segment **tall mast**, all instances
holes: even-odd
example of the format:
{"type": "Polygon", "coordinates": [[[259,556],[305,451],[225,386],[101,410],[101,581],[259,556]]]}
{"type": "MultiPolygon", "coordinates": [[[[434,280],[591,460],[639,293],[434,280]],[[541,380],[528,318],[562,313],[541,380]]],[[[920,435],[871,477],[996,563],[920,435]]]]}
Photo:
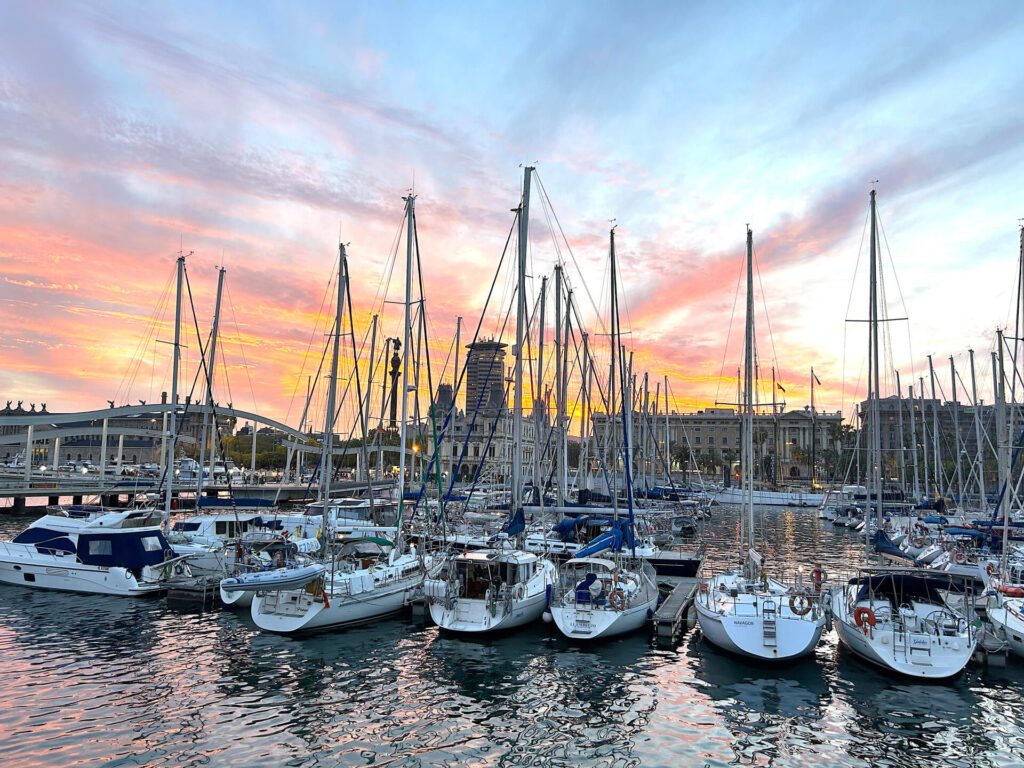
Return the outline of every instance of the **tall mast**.
{"type": "MultiPolygon", "coordinates": [[[[369,470],[369,460],[367,452],[367,442],[370,431],[369,421],[373,384],[373,377],[375,362],[375,350],[378,327],[378,314],[372,316],[371,338],[369,353],[367,380],[367,386],[363,417],[363,468],[360,474],[360,479],[370,484],[371,489],[369,470]]],[[[378,467],[378,475],[383,468],[378,467]]],[[[370,493],[371,503],[374,494],[370,493]]]]}
{"type": "Polygon", "coordinates": [[[899,370],[895,371],[896,385],[897,425],[897,438],[900,446],[898,454],[898,466],[900,474],[900,486],[901,490],[906,489],[906,464],[904,455],[905,447],[905,439],[903,421],[902,389],[899,370]]]}
{"type": "Polygon", "coordinates": [[[811,415],[811,490],[814,490],[816,475],[816,450],[817,440],[816,417],[816,408],[814,400],[814,386],[816,378],[812,365],[811,370],[811,401],[810,405],[811,415]]]}
{"type": "Polygon", "coordinates": [[[911,443],[912,447],[913,481],[913,492],[915,499],[920,499],[920,481],[918,457],[918,445],[916,423],[914,388],[912,384],[908,387],[907,393],[908,399],[908,407],[910,418],[911,443]]]}
{"type": "Polygon", "coordinates": [[[974,351],[972,348],[969,352],[972,392],[972,401],[976,442],[976,450],[975,463],[978,479],[980,498],[980,511],[982,515],[987,515],[987,500],[984,473],[984,449],[983,436],[980,415],[980,405],[978,400],[974,356],[974,351]]]}
{"type": "Polygon", "coordinates": [[[876,194],[875,190],[871,190],[870,197],[871,219],[870,246],[870,276],[869,343],[870,356],[869,365],[869,384],[871,388],[870,407],[871,438],[869,458],[869,467],[872,474],[872,483],[876,497],[876,513],[879,530],[882,526],[883,511],[882,498],[880,407],[879,344],[878,275],[876,194]]]}
{"type": "Polygon", "coordinates": [[[918,410],[921,421],[921,452],[923,459],[924,468],[923,487],[923,496],[929,495],[929,482],[930,478],[929,465],[929,455],[927,421],[926,421],[924,405],[925,400],[924,387],[924,381],[923,376],[919,378],[919,385],[918,410]]]}
{"type": "Polygon", "coordinates": [[[956,373],[954,358],[950,356],[950,364],[952,388],[953,424],[955,456],[955,466],[957,490],[956,502],[963,510],[963,496],[964,492],[961,465],[961,455],[962,451],[961,440],[961,436],[959,424],[959,407],[957,394],[956,373]]]}
{"type": "Polygon", "coordinates": [[[669,413],[669,404],[668,377],[664,374],[664,416],[665,438],[664,444],[665,458],[668,469],[668,481],[670,485],[672,484],[671,469],[672,458],[669,413]]]}
{"type": "Polygon", "coordinates": [[[553,454],[556,468],[556,503],[559,507],[565,504],[565,482],[564,478],[565,466],[563,453],[565,429],[564,416],[565,406],[563,388],[563,355],[566,350],[562,336],[563,332],[562,301],[562,268],[560,264],[555,265],[555,364],[556,368],[555,377],[555,425],[554,436],[558,441],[557,447],[553,454]]]}
{"type": "Polygon", "coordinates": [[[516,336],[515,357],[512,455],[512,483],[511,512],[513,516],[522,507],[522,416],[523,394],[523,361],[526,320],[526,268],[529,228],[528,229],[531,174],[535,168],[528,166],[524,169],[524,176],[522,200],[519,215],[516,336]]]}
{"type": "Polygon", "coordinates": [[[746,236],[746,259],[747,275],[746,298],[746,319],[744,353],[744,390],[742,402],[743,414],[743,437],[741,447],[741,471],[748,526],[747,537],[749,550],[754,551],[753,473],[752,469],[753,441],[753,403],[754,333],[754,320],[752,231],[748,225],[746,236]]]}
{"type": "MultiPolygon", "coordinates": [[[[206,363],[206,399],[203,417],[203,423],[200,447],[199,469],[196,492],[196,501],[198,505],[202,494],[203,478],[203,468],[205,464],[208,436],[213,403],[212,386],[215,373],[217,340],[219,333],[219,324],[225,268],[219,267],[214,317],[208,359],[206,363]]],[[[211,482],[213,478],[212,469],[215,457],[215,449],[211,446],[210,454],[211,482]]],[[[250,437],[255,445],[255,425],[253,425],[250,437]]],[[[217,429],[216,421],[214,421],[214,435],[217,429]]]]}
{"type": "Polygon", "coordinates": [[[932,437],[933,459],[933,477],[936,495],[941,497],[945,493],[942,485],[945,481],[945,474],[941,459],[939,435],[939,425],[938,402],[936,395],[936,382],[932,356],[928,354],[932,408],[932,437]]]}
{"type": "MultiPolygon", "coordinates": [[[[610,228],[610,283],[611,291],[610,314],[610,358],[609,381],[609,424],[617,412],[615,393],[619,386],[616,380],[616,364],[619,352],[616,334],[616,326],[617,322],[615,300],[616,278],[615,245],[614,241],[615,227],[610,228]]],[[[611,451],[611,469],[612,487],[610,495],[612,500],[613,518],[617,519],[618,515],[617,500],[617,486],[616,479],[618,463],[618,455],[615,430],[612,428],[611,451]]],[[[626,394],[623,390],[622,397],[624,402],[626,394]]],[[[625,430],[625,422],[623,417],[623,430],[625,430]]]]}
{"type": "Polygon", "coordinates": [[[547,404],[543,391],[543,372],[545,333],[545,317],[547,276],[541,278],[538,336],[538,353],[536,379],[536,387],[533,399],[534,445],[533,456],[533,485],[535,501],[543,511],[544,501],[544,491],[541,480],[541,455],[546,441],[542,441],[543,425],[543,416],[546,411],[547,404]]]}
{"type": "Polygon", "coordinates": [[[415,195],[411,193],[406,198],[406,225],[407,241],[405,295],[403,329],[404,336],[402,370],[401,409],[401,421],[399,429],[399,509],[397,525],[395,552],[401,552],[402,528],[406,479],[405,475],[407,454],[406,440],[408,413],[409,370],[411,335],[411,314],[413,271],[413,255],[415,239],[415,224],[414,211],[415,195]]]}
{"type": "MultiPolygon", "coordinates": [[[[185,258],[184,254],[179,254],[177,261],[175,319],[172,366],[171,407],[170,413],[168,453],[166,458],[165,471],[166,485],[165,506],[162,523],[165,529],[169,528],[173,491],[177,425],[176,421],[180,352],[180,336],[182,293],[185,258]]],[[[30,464],[31,457],[26,454],[26,464],[30,464]]]]}
{"type": "Polygon", "coordinates": [[[333,332],[331,373],[330,372],[325,422],[323,451],[321,459],[321,498],[324,523],[322,527],[323,535],[326,536],[329,520],[330,488],[333,470],[333,437],[336,403],[336,395],[340,350],[340,342],[345,284],[345,273],[344,264],[346,256],[344,243],[339,243],[338,276],[336,314],[333,332]]]}

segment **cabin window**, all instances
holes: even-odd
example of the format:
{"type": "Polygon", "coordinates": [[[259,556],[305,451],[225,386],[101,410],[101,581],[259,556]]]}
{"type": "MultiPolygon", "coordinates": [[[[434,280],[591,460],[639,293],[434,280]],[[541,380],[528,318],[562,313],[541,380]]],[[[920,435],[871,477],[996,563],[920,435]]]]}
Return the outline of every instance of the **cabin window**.
{"type": "Polygon", "coordinates": [[[227,521],[216,521],[215,525],[216,535],[227,535],[228,525],[227,521]]]}
{"type": "Polygon", "coordinates": [[[159,537],[155,536],[145,536],[141,538],[142,548],[147,552],[162,551],[162,546],[159,537]]]}
{"type": "Polygon", "coordinates": [[[102,539],[93,539],[88,542],[89,550],[89,555],[94,556],[112,556],[112,543],[110,540],[102,539]]]}

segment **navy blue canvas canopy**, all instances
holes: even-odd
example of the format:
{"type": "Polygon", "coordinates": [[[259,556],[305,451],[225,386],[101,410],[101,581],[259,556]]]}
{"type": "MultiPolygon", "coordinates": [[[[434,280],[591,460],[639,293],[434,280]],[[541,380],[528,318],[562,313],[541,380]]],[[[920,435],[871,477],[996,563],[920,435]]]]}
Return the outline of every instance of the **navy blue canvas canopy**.
{"type": "Polygon", "coordinates": [[[117,532],[112,531],[78,534],[78,557],[83,564],[110,567],[121,567],[132,569],[156,565],[163,563],[165,550],[171,549],[159,530],[143,530],[139,531],[117,532]]]}
{"type": "Polygon", "coordinates": [[[960,593],[965,592],[963,579],[958,579],[903,573],[883,573],[853,579],[848,583],[861,586],[857,596],[857,600],[868,599],[869,592],[876,597],[887,597],[896,605],[912,601],[938,603],[944,603],[942,591],[960,593]]]}
{"type": "Polygon", "coordinates": [[[45,554],[52,554],[59,551],[74,554],[76,550],[74,544],[62,533],[39,527],[31,527],[19,534],[13,539],[13,543],[30,544],[35,544],[38,552],[45,554]]]}

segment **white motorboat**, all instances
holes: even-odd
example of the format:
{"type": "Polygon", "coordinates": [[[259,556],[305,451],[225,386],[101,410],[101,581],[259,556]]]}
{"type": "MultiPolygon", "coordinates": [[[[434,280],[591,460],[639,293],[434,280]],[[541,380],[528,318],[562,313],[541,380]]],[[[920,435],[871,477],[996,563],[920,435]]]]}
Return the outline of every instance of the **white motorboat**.
{"type": "Polygon", "coordinates": [[[631,562],[617,558],[583,557],[569,560],[559,568],[559,579],[553,594],[550,608],[553,620],[561,633],[567,637],[577,639],[590,639],[605,638],[637,630],[650,620],[657,605],[658,595],[654,569],[643,560],[631,562]]]}
{"type": "Polygon", "coordinates": [[[830,595],[831,613],[840,641],[858,656],[874,664],[909,677],[924,679],[942,679],[955,676],[965,667],[974,652],[977,637],[964,606],[968,598],[959,582],[950,576],[923,572],[919,569],[876,569],[866,571],[846,584],[833,588],[830,595]]]}
{"type": "Polygon", "coordinates": [[[540,618],[546,607],[549,587],[555,583],[556,569],[550,560],[514,547],[505,539],[494,548],[453,554],[424,585],[424,591],[433,621],[443,630],[477,634],[506,630],[535,621],[540,618]]]}
{"type": "Polygon", "coordinates": [[[38,519],[10,542],[0,542],[0,581],[35,588],[120,596],[136,596],[156,593],[164,589],[168,578],[188,575],[188,568],[182,558],[174,556],[157,523],[154,510],[127,510],[88,517],[69,517],[51,514],[38,519]]]}

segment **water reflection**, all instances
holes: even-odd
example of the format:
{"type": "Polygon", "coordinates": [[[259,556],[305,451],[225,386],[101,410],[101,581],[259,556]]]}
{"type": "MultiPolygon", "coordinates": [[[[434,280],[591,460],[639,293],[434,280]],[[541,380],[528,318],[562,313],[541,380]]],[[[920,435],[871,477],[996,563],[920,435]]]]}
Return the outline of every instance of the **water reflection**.
{"type": "MultiPolygon", "coordinates": [[[[544,625],[498,638],[467,640],[404,620],[296,639],[260,634],[243,613],[185,614],[169,611],[162,601],[89,597],[0,586],[0,725],[7,764],[23,767],[62,765],[244,765],[249,766],[420,765],[773,765],[865,766],[1012,765],[1024,754],[1024,718],[1019,709],[1024,683],[1019,661],[1004,671],[971,668],[952,684],[918,685],[894,680],[839,649],[834,635],[827,635],[811,660],[783,667],[757,665],[719,652],[691,632],[677,651],[657,650],[643,634],[590,645],[571,643],[544,625]]],[[[810,511],[768,510],[764,519],[778,558],[822,561],[830,571],[852,570],[860,561],[863,543],[855,535],[819,522],[810,511]]],[[[714,525],[729,534],[712,540],[709,561],[725,561],[734,550],[735,511],[718,507],[714,525]]]]}

